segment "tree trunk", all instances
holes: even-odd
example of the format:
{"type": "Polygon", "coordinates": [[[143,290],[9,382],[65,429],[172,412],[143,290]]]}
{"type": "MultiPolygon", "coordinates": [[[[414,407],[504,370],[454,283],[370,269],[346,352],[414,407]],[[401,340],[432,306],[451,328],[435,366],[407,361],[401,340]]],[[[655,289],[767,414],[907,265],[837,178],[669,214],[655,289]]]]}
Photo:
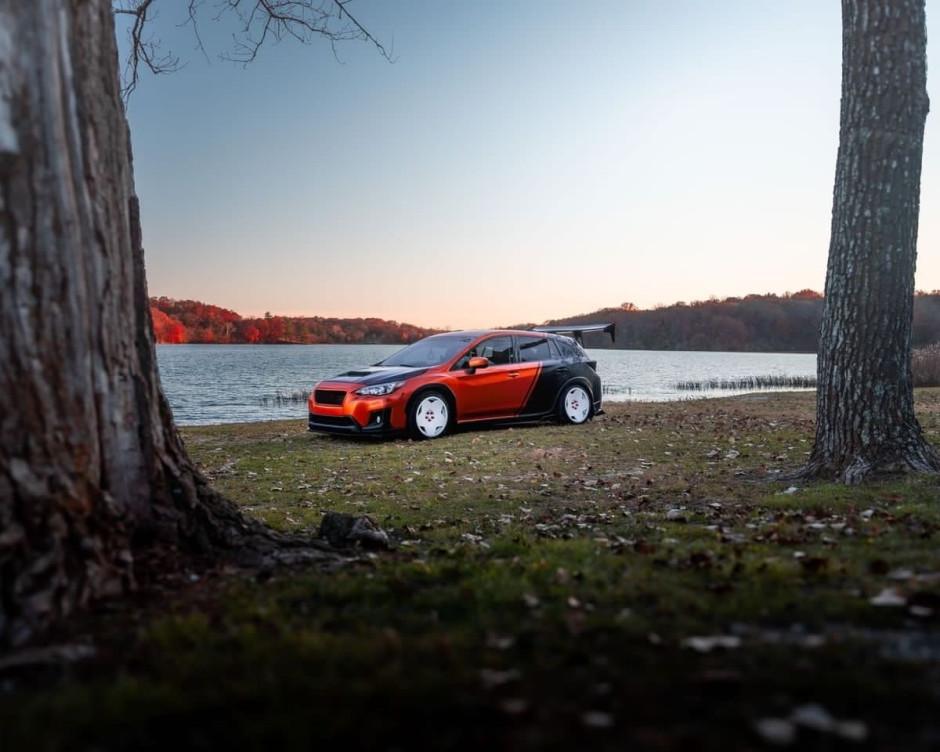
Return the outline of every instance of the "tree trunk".
{"type": "Polygon", "coordinates": [[[111,0],[0,0],[0,435],[0,645],[21,645],[93,599],[124,593],[135,586],[135,557],[152,545],[163,551],[229,551],[248,560],[328,557],[326,551],[278,535],[241,516],[234,505],[213,492],[188,459],[159,383],[144,271],[137,201],[134,193],[129,136],[120,96],[111,0]],[[277,553],[286,544],[293,552],[277,553]]]}
{"type": "Polygon", "coordinates": [[[914,413],[910,353],[923,136],[927,113],[925,0],[843,0],[843,66],[840,140],[836,169],[823,320],[818,359],[817,434],[804,475],[838,479],[849,484],[876,472],[936,471],[940,465],[936,453],[923,437],[914,413]]]}

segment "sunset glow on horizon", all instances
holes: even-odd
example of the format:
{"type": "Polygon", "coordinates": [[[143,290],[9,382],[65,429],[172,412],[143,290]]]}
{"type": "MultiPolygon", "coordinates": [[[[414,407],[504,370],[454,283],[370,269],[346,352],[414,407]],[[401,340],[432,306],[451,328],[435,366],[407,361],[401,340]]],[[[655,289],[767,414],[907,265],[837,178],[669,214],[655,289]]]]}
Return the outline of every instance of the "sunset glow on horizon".
{"type": "MultiPolygon", "coordinates": [[[[149,294],[199,300],[249,316],[374,317],[436,328],[484,327],[539,322],[630,302],[643,309],[685,301],[824,288],[839,121],[842,40],[839,3],[814,0],[768,3],[737,0],[712,5],[688,0],[604,0],[576,10],[559,0],[449,2],[356,0],[356,17],[394,53],[391,64],[366,43],[341,44],[335,58],[327,42],[302,46],[290,39],[266,49],[244,68],[216,59],[229,45],[230,29],[205,17],[198,28],[208,53],[204,56],[167,2],[153,26],[153,35],[188,64],[174,75],[144,76],[129,105],[136,185],[141,202],[149,294]]],[[[940,120],[928,115],[923,168],[917,288],[940,289],[940,120]]],[[[928,0],[928,90],[940,103],[932,15],[940,0],[928,0]]]]}

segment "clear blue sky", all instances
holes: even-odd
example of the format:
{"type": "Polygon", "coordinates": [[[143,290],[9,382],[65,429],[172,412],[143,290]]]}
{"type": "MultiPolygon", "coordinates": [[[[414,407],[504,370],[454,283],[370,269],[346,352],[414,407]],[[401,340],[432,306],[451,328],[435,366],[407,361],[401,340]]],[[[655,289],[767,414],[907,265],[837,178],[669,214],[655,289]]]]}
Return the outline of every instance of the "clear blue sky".
{"type": "MultiPolygon", "coordinates": [[[[363,42],[340,44],[337,61],[327,43],[268,46],[248,68],[217,60],[234,28],[204,15],[200,28],[209,58],[196,50],[190,31],[177,27],[181,3],[161,0],[152,33],[189,64],[175,75],[143,76],[129,107],[150,294],[202,300],[248,315],[374,316],[428,326],[458,328],[534,322],[632,302],[642,308],[682,301],[823,287],[838,135],[841,63],[841,20],[838,0],[788,0],[782,4],[749,0],[601,0],[587,4],[558,0],[359,0],[350,6],[379,40],[394,49],[392,65],[363,42]]],[[[929,115],[925,145],[917,287],[940,289],[940,113],[929,115]]],[[[937,75],[930,78],[931,100],[940,107],[937,75]]],[[[928,0],[928,32],[933,16],[940,3],[928,0]]],[[[940,59],[932,44],[928,60],[940,59]]]]}

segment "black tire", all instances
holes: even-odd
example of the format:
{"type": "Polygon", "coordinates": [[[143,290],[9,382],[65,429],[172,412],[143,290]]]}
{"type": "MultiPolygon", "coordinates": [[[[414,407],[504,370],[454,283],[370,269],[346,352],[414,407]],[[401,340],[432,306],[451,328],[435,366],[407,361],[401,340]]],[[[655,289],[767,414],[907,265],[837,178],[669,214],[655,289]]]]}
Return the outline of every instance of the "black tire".
{"type": "Polygon", "coordinates": [[[589,390],[581,384],[575,383],[565,387],[559,396],[558,407],[558,416],[560,421],[568,424],[579,425],[585,423],[591,418],[593,410],[592,400],[589,390]]]}
{"type": "Polygon", "coordinates": [[[408,426],[410,435],[415,439],[426,440],[439,438],[450,433],[453,422],[453,412],[451,403],[447,396],[440,390],[429,390],[420,393],[413,400],[409,407],[408,418],[408,426]]]}

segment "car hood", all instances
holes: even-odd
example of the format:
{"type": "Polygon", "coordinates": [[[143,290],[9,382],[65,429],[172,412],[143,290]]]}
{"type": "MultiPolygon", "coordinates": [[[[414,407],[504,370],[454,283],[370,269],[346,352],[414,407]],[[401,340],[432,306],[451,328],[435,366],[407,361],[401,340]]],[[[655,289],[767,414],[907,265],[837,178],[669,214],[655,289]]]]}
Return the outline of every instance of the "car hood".
{"type": "Polygon", "coordinates": [[[402,381],[423,374],[428,368],[399,367],[371,366],[365,368],[357,369],[338,375],[327,380],[331,382],[340,382],[360,384],[366,386],[395,381],[402,381]]]}

